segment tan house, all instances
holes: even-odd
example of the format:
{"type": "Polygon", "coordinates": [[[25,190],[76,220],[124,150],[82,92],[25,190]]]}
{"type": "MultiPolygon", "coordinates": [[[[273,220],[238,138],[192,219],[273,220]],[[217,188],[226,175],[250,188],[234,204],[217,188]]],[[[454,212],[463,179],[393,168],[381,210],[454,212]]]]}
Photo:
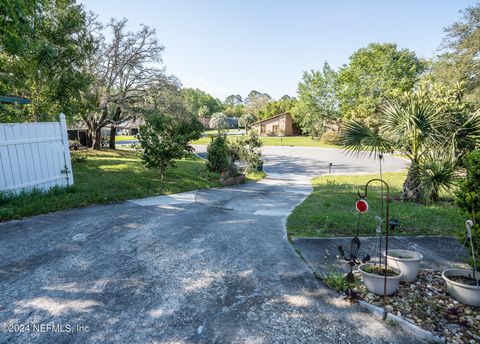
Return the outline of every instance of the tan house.
{"type": "Polygon", "coordinates": [[[298,135],[298,131],[294,125],[292,116],[289,112],[285,112],[263,120],[256,122],[252,124],[252,128],[256,130],[259,135],[278,136],[289,136],[298,135]]]}

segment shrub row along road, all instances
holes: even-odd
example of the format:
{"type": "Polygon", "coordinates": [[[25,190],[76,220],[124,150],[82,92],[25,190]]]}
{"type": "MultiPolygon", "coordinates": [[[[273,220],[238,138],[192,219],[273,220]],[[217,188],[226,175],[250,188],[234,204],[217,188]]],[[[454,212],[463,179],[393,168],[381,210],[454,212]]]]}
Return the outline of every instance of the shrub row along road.
{"type": "MultiPolygon", "coordinates": [[[[342,151],[334,149],[287,147],[265,147],[265,169],[270,176],[261,182],[228,188],[210,190],[65,211],[0,224],[0,324],[50,324],[63,326],[65,333],[54,332],[56,328],[44,331],[25,331],[21,333],[0,333],[0,342],[44,343],[49,342],[119,342],[142,343],[152,342],[285,343],[411,343],[412,339],[374,319],[356,307],[350,306],[320,283],[287,241],[285,229],[286,215],[311,192],[310,177],[327,172],[330,161],[335,173],[371,173],[377,171],[377,165],[372,159],[345,157],[342,151]]],[[[386,156],[385,171],[402,169],[407,164],[402,160],[386,156]]]]}

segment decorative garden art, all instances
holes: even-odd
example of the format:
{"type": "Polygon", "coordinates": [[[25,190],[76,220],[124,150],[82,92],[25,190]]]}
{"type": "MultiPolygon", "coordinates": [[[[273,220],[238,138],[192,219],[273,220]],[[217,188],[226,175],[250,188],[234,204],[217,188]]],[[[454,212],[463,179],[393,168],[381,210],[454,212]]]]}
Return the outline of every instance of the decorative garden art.
{"type": "Polygon", "coordinates": [[[351,301],[363,300],[383,308],[383,318],[386,319],[388,313],[400,316],[423,329],[431,332],[447,342],[466,343],[480,343],[480,278],[477,268],[477,260],[474,240],[472,238],[473,219],[466,222],[466,237],[461,249],[469,245],[471,251],[472,269],[447,269],[443,271],[420,269],[423,256],[418,252],[401,247],[393,249],[389,247],[389,232],[398,225],[398,221],[390,218],[391,199],[388,184],[382,179],[372,179],[366,183],[364,193],[358,192],[359,200],[355,203],[358,214],[357,230],[352,239],[348,250],[342,246],[338,247],[339,257],[348,263],[350,270],[345,276],[347,285],[346,298],[351,301]],[[369,211],[367,200],[369,184],[377,182],[382,184],[380,216],[376,216],[376,244],[371,252],[361,253],[361,239],[357,236],[363,213],[369,211]]]}

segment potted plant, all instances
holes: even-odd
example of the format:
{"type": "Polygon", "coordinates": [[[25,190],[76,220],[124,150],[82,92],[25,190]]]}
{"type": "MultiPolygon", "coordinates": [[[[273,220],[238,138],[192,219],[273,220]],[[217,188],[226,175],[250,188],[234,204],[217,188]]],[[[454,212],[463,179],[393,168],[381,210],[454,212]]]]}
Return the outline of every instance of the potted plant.
{"type": "MultiPolygon", "coordinates": [[[[382,217],[376,215],[376,232],[379,238],[378,256],[379,260],[378,264],[370,263],[361,264],[358,268],[367,289],[371,292],[379,295],[383,295],[384,305],[385,307],[387,303],[386,296],[393,294],[397,290],[402,274],[399,269],[388,265],[387,259],[382,260],[382,252],[381,243],[383,216],[383,204],[382,205],[382,217]]],[[[362,196],[359,190],[358,195],[360,199],[356,204],[357,210],[361,213],[368,211],[368,205],[366,201],[369,185],[373,182],[381,182],[386,188],[385,245],[385,255],[388,256],[389,252],[388,246],[389,242],[390,207],[390,196],[389,185],[382,179],[371,179],[365,186],[365,191],[362,196]]],[[[383,192],[381,196],[382,202],[383,202],[383,192]]]]}
{"type": "Polygon", "coordinates": [[[402,276],[400,280],[407,282],[411,282],[415,280],[417,276],[420,266],[421,260],[423,259],[423,255],[419,253],[414,251],[397,249],[393,249],[388,251],[387,260],[388,265],[396,267],[400,270],[402,276]]]}
{"type": "Polygon", "coordinates": [[[472,228],[475,224],[471,219],[466,221],[467,234],[464,245],[468,242],[470,243],[471,251],[473,262],[473,266],[471,270],[463,269],[447,269],[442,272],[442,276],[446,284],[447,290],[449,294],[462,303],[476,307],[480,307],[480,282],[479,280],[480,276],[477,270],[475,251],[472,236],[472,228]]]}
{"type": "Polygon", "coordinates": [[[385,269],[385,267],[376,265],[372,263],[368,263],[366,264],[361,264],[358,268],[362,276],[362,280],[369,291],[375,294],[382,295],[392,295],[397,290],[402,274],[399,269],[390,266],[385,269]],[[386,280],[386,289],[385,286],[385,278],[386,280]]]}
{"type": "Polygon", "coordinates": [[[459,301],[465,304],[478,307],[480,306],[480,274],[477,269],[477,258],[480,252],[480,149],[470,153],[465,160],[465,164],[467,172],[466,179],[461,183],[459,191],[457,195],[456,203],[470,219],[466,221],[466,232],[459,233],[459,239],[463,241],[463,246],[469,247],[471,270],[465,269],[448,269],[442,272],[442,276],[445,281],[448,292],[459,301]]]}
{"type": "Polygon", "coordinates": [[[447,269],[442,272],[442,276],[446,284],[448,293],[454,297],[455,299],[464,304],[476,307],[480,307],[480,286],[478,276],[474,276],[473,271],[464,269],[447,269]]]}

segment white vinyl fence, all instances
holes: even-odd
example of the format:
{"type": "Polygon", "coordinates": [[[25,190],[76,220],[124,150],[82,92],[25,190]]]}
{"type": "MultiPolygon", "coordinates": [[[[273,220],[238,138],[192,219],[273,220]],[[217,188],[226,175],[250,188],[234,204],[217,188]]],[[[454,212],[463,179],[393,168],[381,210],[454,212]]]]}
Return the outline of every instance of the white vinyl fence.
{"type": "Polygon", "coordinates": [[[15,193],[37,189],[46,191],[55,186],[65,187],[73,184],[73,177],[70,156],[65,115],[61,113],[59,122],[17,123],[12,124],[6,123],[0,124],[0,193],[15,193]]]}

